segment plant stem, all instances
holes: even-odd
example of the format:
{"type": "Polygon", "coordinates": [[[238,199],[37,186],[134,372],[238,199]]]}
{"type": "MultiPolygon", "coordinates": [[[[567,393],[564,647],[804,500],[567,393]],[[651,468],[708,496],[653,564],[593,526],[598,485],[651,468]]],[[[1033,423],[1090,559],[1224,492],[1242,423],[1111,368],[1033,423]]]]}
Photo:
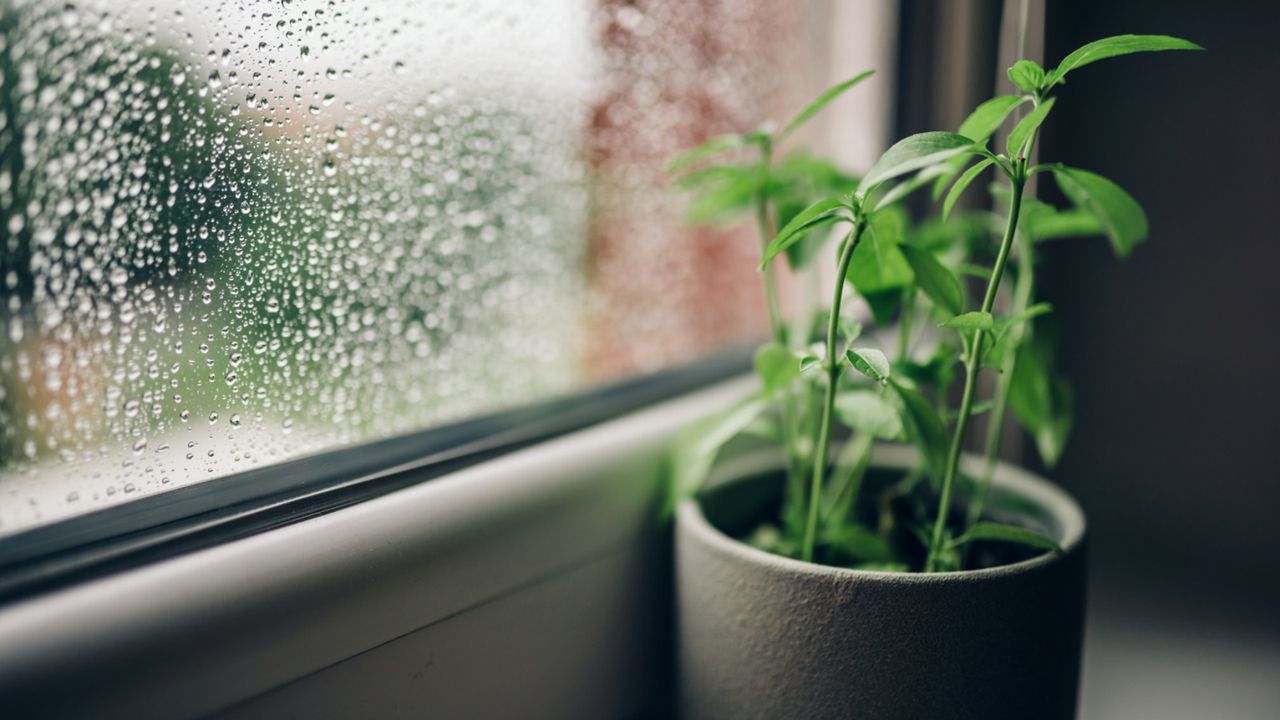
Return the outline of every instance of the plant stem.
{"type": "MultiPolygon", "coordinates": [[[[965,380],[958,416],[948,453],[937,517],[933,529],[925,569],[926,573],[934,571],[942,547],[944,533],[952,498],[962,446],[973,402],[978,372],[980,368],[985,335],[983,331],[979,330],[974,333],[965,362],[966,369],[965,380]]],[[[981,311],[987,313],[991,312],[1015,236],[1020,210],[1022,194],[1026,180],[1024,162],[1018,159],[1014,166],[1009,218],[982,304],[981,311]]]]}
{"type": "Polygon", "coordinates": [[[826,467],[837,386],[841,370],[841,361],[836,356],[839,321],[846,277],[853,253],[859,243],[865,222],[859,213],[838,260],[833,299],[828,320],[825,366],[828,376],[821,420],[818,431],[818,438],[809,494],[809,504],[802,548],[802,559],[808,563],[813,560],[820,496],[826,467]]]}
{"type": "MultiPolygon", "coordinates": [[[[969,509],[968,520],[970,524],[980,519],[988,497],[1001,444],[1005,416],[1011,392],[1013,374],[1016,368],[1016,351],[1025,337],[1026,327],[1021,324],[1009,329],[1010,334],[993,398],[985,445],[983,472],[969,509]]],[[[1020,251],[1017,258],[1018,272],[1014,287],[1014,296],[1010,314],[1016,316],[1027,311],[1032,297],[1034,281],[1031,249],[1029,244],[1020,251]]]]}
{"type": "Polygon", "coordinates": [[[900,363],[907,359],[910,343],[912,318],[914,311],[914,300],[916,288],[913,284],[904,290],[901,308],[901,314],[899,322],[899,345],[897,351],[897,358],[900,363]]]}
{"type": "MultiPolygon", "coordinates": [[[[786,504],[803,503],[803,464],[796,447],[799,434],[796,422],[792,395],[788,387],[780,390],[779,405],[782,424],[783,441],[787,460],[787,483],[786,504]]],[[[772,159],[772,144],[766,139],[760,146],[760,185],[754,201],[757,232],[762,254],[773,237],[774,231],[769,212],[768,188],[772,159]]],[[[780,308],[774,267],[772,263],[763,270],[764,297],[772,335],[777,344],[785,347],[789,346],[786,327],[780,308]]],[[[788,519],[799,514],[798,508],[795,512],[783,512],[783,525],[788,524],[788,519]]]]}
{"type": "MultiPolygon", "coordinates": [[[[762,177],[755,201],[756,223],[762,254],[773,237],[773,230],[768,211],[768,187],[772,156],[771,146],[767,141],[761,145],[760,173],[762,177]]],[[[780,345],[787,346],[786,329],[781,314],[773,262],[763,270],[765,299],[771,330],[775,341],[780,345]]]]}

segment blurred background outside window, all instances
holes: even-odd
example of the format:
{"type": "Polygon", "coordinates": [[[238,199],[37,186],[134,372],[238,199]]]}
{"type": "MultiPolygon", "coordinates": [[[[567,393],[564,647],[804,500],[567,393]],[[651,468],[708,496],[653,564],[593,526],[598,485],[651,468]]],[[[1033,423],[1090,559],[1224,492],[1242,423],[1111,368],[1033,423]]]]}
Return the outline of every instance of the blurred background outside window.
{"type": "MultiPolygon", "coordinates": [[[[831,77],[886,63],[892,28],[888,2],[870,2],[854,21],[840,4],[726,0],[712,2],[576,0],[434,2],[297,0],[278,2],[0,0],[0,535],[154,493],[329,449],[428,428],[667,368],[762,336],[756,236],[747,228],[689,229],[664,167],[671,154],[718,133],[746,130],[791,113],[831,77]],[[857,50],[832,50],[833,20],[862,41],[857,50]]],[[[843,151],[864,164],[888,135],[888,79],[844,107],[843,151]]]]}

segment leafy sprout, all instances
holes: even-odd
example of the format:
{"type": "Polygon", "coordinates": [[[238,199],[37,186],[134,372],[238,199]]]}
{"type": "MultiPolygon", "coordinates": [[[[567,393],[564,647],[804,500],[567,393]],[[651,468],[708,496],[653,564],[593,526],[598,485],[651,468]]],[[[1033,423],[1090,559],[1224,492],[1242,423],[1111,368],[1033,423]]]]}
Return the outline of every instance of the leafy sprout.
{"type": "Polygon", "coordinates": [[[1070,389],[1055,372],[1051,307],[1035,301],[1036,254],[1042,241],[1103,234],[1121,259],[1148,237],[1149,223],[1139,204],[1114,182],[1093,172],[1057,163],[1033,164],[1037,139],[1058,104],[1053,92],[1072,72],[1103,59],[1141,52],[1201,49],[1188,41],[1160,35],[1122,35],[1088,43],[1048,70],[1033,60],[1018,60],[1006,73],[1017,94],[998,95],[978,105],[955,132],[932,131],[909,136],[892,145],[859,180],[810,155],[794,154],[775,164],[773,151],[834,100],[872,75],[864,72],[827,90],[775,134],[768,130],[715,138],[671,160],[679,185],[696,193],[690,211],[695,220],[754,215],[774,339],[755,355],[761,389],[680,443],[687,453],[676,464],[685,492],[693,492],[721,444],[773,413],[781,419],[778,436],[788,460],[785,497],[778,527],[766,522],[749,539],[764,549],[807,560],[878,570],[950,571],[972,566],[978,547],[1023,548],[1022,552],[1061,551],[1034,528],[994,522],[985,515],[1004,419],[1009,410],[1034,440],[1044,462],[1056,462],[1070,432],[1074,411],[1070,389]],[[795,271],[804,268],[838,229],[832,302],[812,320],[786,328],[777,308],[770,277],[781,255],[795,271]],[[904,439],[918,447],[921,465],[869,498],[863,482],[874,441],[904,439]],[[887,330],[896,320],[897,346],[893,354],[863,339],[861,326],[843,313],[850,289],[867,302],[876,325],[887,330]],[[989,413],[981,471],[971,477],[958,471],[971,417],[989,413]],[[996,205],[995,213],[957,213],[958,200],[990,169],[999,181],[989,186],[996,205]],[[914,228],[899,202],[925,186],[941,207],[937,217],[914,228]],[[1027,196],[1027,180],[1039,173],[1051,174],[1071,207],[1057,208],[1027,196]],[[992,397],[977,398],[981,370],[996,371],[992,397]],[[970,299],[963,277],[984,280],[981,296],[970,299]],[[832,462],[838,424],[850,438],[832,462]],[[1001,128],[1008,128],[1002,153],[988,147],[1001,128]],[[1013,288],[996,307],[1005,274],[1012,275],[1013,288]],[[959,405],[947,405],[959,369],[959,405]]]}

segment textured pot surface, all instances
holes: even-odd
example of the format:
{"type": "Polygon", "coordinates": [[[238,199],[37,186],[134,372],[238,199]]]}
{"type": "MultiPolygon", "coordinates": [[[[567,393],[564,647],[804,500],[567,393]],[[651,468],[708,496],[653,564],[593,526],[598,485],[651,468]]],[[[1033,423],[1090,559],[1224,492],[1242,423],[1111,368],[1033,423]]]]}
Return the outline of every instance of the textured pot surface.
{"type": "MultiPolygon", "coordinates": [[[[1084,612],[1085,522],[1079,506],[1058,487],[1010,465],[998,468],[993,491],[1020,500],[1065,551],[995,568],[936,574],[878,573],[804,563],[760,551],[725,534],[718,528],[749,528],[777,504],[777,482],[764,473],[779,467],[773,455],[747,457],[725,469],[725,481],[679,508],[677,520],[677,586],[681,709],[688,719],[803,718],[994,720],[1075,718],[1084,612]]],[[[878,447],[872,464],[886,468],[908,467],[914,455],[904,448],[878,447]]]]}

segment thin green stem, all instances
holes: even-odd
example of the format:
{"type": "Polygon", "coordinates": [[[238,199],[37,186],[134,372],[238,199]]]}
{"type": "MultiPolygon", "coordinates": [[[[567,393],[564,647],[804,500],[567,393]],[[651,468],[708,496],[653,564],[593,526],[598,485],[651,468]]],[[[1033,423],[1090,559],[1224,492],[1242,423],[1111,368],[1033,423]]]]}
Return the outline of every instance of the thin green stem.
{"type": "MultiPolygon", "coordinates": [[[[1012,386],[1012,377],[1016,367],[1016,351],[1025,336],[1026,326],[1020,324],[1008,330],[1009,334],[1005,355],[1002,359],[1001,370],[993,396],[993,404],[990,412],[985,444],[983,472],[970,507],[968,517],[969,524],[978,521],[984,511],[1000,449],[1004,426],[1004,421],[1012,386]]],[[[1011,315],[1018,316],[1028,310],[1033,293],[1034,280],[1031,250],[1029,243],[1019,252],[1017,259],[1018,273],[1015,281],[1013,301],[1010,310],[1011,315]]]]}
{"type": "MultiPolygon", "coordinates": [[[[760,172],[761,176],[755,202],[756,223],[762,254],[773,237],[773,230],[769,215],[768,202],[768,192],[772,155],[770,145],[766,142],[761,146],[760,172]]],[[[771,263],[763,270],[765,299],[771,330],[775,341],[780,345],[787,345],[786,330],[780,308],[774,267],[775,263],[771,263]]]]}
{"type": "Polygon", "coordinates": [[[854,512],[874,443],[874,436],[867,432],[860,432],[848,443],[837,464],[837,470],[843,470],[843,474],[838,474],[833,477],[834,481],[828,489],[827,507],[823,519],[837,522],[846,521],[854,512]]]}
{"type": "Polygon", "coordinates": [[[842,365],[836,354],[839,321],[845,282],[853,253],[860,241],[865,222],[859,213],[838,260],[834,291],[827,331],[825,367],[828,377],[813,467],[805,532],[802,545],[802,559],[807,562],[813,561],[820,498],[830,441],[831,427],[838,382],[842,365]]]}
{"type": "MultiPolygon", "coordinates": [[[[787,486],[786,503],[803,503],[803,459],[797,449],[797,440],[799,433],[795,416],[794,397],[787,387],[780,391],[779,406],[782,425],[783,440],[787,461],[787,486]]],[[[772,161],[772,144],[766,140],[761,144],[759,164],[760,184],[754,201],[757,232],[762,254],[774,236],[774,230],[769,211],[769,187],[772,161]]],[[[789,346],[787,329],[781,311],[774,266],[772,262],[763,272],[764,297],[772,335],[776,343],[783,346],[789,346]]],[[[787,523],[790,517],[799,513],[798,508],[795,513],[783,512],[783,523],[787,523]]]]}
{"type": "Polygon", "coordinates": [[[897,361],[902,362],[907,359],[910,345],[911,333],[911,327],[914,311],[914,300],[916,292],[916,286],[912,285],[904,289],[899,324],[899,340],[897,352],[897,361]]]}
{"type": "MultiPolygon", "coordinates": [[[[962,446],[971,412],[980,366],[985,335],[983,331],[975,331],[965,361],[965,382],[958,415],[947,458],[937,516],[933,529],[925,569],[926,573],[934,571],[943,548],[945,527],[951,504],[962,446]]],[[[982,312],[991,313],[1015,236],[1020,211],[1023,188],[1025,184],[1024,165],[1020,162],[1015,165],[1015,178],[1013,183],[1008,222],[986,290],[981,308],[982,312]]]]}

